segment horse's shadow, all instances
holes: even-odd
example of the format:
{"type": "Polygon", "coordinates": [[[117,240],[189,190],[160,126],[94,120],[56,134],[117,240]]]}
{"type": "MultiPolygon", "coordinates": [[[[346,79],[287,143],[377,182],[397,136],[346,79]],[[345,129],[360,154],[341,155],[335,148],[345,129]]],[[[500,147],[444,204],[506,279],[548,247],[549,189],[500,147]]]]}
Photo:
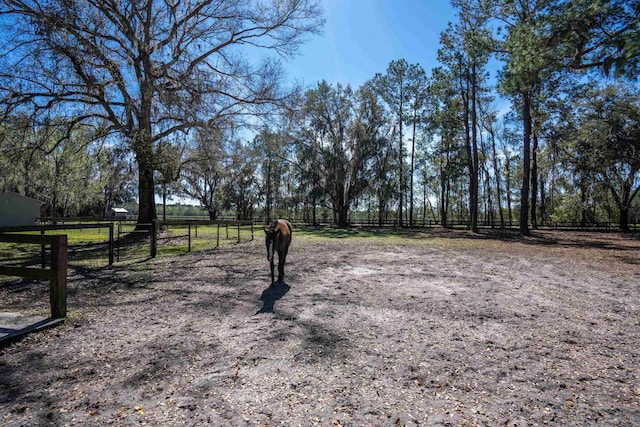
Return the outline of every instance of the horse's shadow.
{"type": "Polygon", "coordinates": [[[263,301],[263,307],[255,314],[266,313],[274,313],[274,308],[275,302],[283,297],[289,290],[290,286],[283,282],[276,281],[264,290],[261,295],[260,300],[263,301]]]}

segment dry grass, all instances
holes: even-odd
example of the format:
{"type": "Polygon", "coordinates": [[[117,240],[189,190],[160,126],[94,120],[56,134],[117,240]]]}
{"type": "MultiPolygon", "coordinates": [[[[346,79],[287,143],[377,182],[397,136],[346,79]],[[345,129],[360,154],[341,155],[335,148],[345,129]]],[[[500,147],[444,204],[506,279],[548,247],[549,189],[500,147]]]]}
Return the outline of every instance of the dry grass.
{"type": "MultiPolygon", "coordinates": [[[[541,232],[530,238],[445,231],[397,234],[366,232],[342,235],[297,230],[288,258],[286,283],[271,287],[262,240],[92,271],[74,270],[69,282],[71,319],[65,326],[31,336],[0,350],[0,424],[7,425],[417,425],[640,425],[640,349],[640,243],[638,236],[541,232]]],[[[46,295],[24,282],[13,282],[0,288],[0,299],[5,307],[23,306],[46,295]]]]}

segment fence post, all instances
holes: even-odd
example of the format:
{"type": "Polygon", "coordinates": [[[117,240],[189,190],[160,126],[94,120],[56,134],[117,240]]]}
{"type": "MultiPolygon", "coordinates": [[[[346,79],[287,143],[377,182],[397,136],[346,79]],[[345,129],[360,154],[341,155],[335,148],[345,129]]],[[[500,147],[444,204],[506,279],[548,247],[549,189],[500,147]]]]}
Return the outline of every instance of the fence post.
{"type": "Polygon", "coordinates": [[[114,235],[114,225],[112,221],[109,225],[109,241],[108,245],[109,257],[109,266],[113,265],[114,259],[114,241],[113,243],[114,235]]]}
{"type": "Polygon", "coordinates": [[[251,241],[255,240],[254,239],[254,223],[252,220],[251,225],[251,241]]]}
{"type": "Polygon", "coordinates": [[[217,231],[216,244],[216,248],[219,247],[219,243],[220,229],[220,223],[218,223],[217,226],[217,231]]]}
{"type": "Polygon", "coordinates": [[[122,230],[121,227],[121,221],[118,222],[117,237],[117,242],[116,240],[117,248],[117,258],[116,256],[117,262],[120,262],[120,239],[122,230]]]}
{"type": "Polygon", "coordinates": [[[50,294],[51,316],[54,318],[66,318],[66,305],[67,271],[68,258],[67,251],[67,235],[58,235],[52,242],[52,248],[51,267],[55,272],[55,276],[52,276],[50,284],[50,294]]]}
{"type": "Polygon", "coordinates": [[[192,251],[191,250],[191,224],[188,224],[188,252],[192,251]]]}
{"type": "MultiPolygon", "coordinates": [[[[45,245],[43,242],[41,245],[41,267],[44,269],[46,266],[46,260],[45,245]]],[[[43,236],[45,235],[45,231],[43,228],[40,233],[42,237],[43,236]]]]}
{"type": "Polygon", "coordinates": [[[151,231],[150,229],[151,235],[151,243],[150,254],[151,258],[155,258],[157,254],[157,224],[155,219],[154,218],[151,222],[151,231]]]}

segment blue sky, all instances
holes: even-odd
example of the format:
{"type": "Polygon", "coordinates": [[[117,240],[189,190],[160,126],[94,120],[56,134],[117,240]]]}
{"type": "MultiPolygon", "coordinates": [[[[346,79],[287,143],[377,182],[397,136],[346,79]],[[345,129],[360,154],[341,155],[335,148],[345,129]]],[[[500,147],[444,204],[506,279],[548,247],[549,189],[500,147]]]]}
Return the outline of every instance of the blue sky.
{"type": "Polygon", "coordinates": [[[323,79],[332,84],[340,83],[344,85],[348,84],[356,88],[379,72],[383,74],[391,61],[403,58],[412,64],[419,63],[428,74],[437,65],[437,53],[440,33],[447,29],[447,23],[456,20],[456,13],[449,0],[322,0],[326,21],[323,36],[314,36],[301,47],[299,55],[284,64],[290,78],[307,86],[313,85],[323,79]]]}

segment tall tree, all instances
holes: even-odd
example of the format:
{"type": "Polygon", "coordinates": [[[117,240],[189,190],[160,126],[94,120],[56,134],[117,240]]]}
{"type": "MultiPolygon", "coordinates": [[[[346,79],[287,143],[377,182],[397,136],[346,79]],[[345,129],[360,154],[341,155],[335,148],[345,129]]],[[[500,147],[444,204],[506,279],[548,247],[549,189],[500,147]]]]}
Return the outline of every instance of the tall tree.
{"type": "Polygon", "coordinates": [[[501,228],[505,228],[505,223],[504,212],[502,204],[502,183],[500,161],[497,152],[497,139],[498,139],[496,127],[496,116],[495,112],[489,113],[484,112],[482,123],[484,129],[488,134],[490,149],[489,157],[493,166],[493,174],[496,186],[496,194],[497,206],[500,219],[501,228]]]}
{"type": "MultiPolygon", "coordinates": [[[[101,189],[102,181],[98,178],[105,168],[103,164],[96,158],[97,154],[86,145],[85,140],[92,137],[89,129],[79,128],[67,135],[63,142],[58,143],[61,134],[66,134],[65,129],[54,120],[49,121],[43,125],[36,126],[29,117],[13,117],[11,123],[0,135],[0,189],[12,191],[39,199],[43,202],[43,213],[52,216],[65,216],[92,213],[101,203],[101,189]]],[[[97,214],[102,214],[104,210],[98,209],[97,214]]]]}
{"type": "Polygon", "coordinates": [[[101,199],[96,208],[95,215],[100,216],[106,216],[109,208],[120,206],[135,201],[135,166],[132,160],[126,156],[126,151],[116,146],[109,146],[105,145],[95,153],[93,158],[98,166],[98,171],[95,178],[99,183],[101,190],[101,199]]]}
{"type": "Polygon", "coordinates": [[[283,207],[284,198],[283,193],[283,188],[284,180],[289,168],[289,160],[287,154],[287,140],[286,133],[280,130],[273,130],[265,127],[256,135],[252,143],[253,150],[258,153],[261,163],[260,167],[261,183],[261,194],[264,198],[264,212],[265,222],[269,225],[272,221],[272,212],[278,206],[283,207]]]}
{"type": "Polygon", "coordinates": [[[505,195],[507,206],[508,218],[510,227],[514,219],[513,208],[513,192],[517,190],[515,182],[518,169],[518,165],[522,163],[522,159],[517,154],[517,149],[513,148],[519,146],[518,142],[522,137],[507,126],[503,126],[499,140],[500,140],[502,156],[504,160],[504,171],[503,171],[505,186],[505,195]]]}
{"type": "Polygon", "coordinates": [[[438,52],[439,60],[447,67],[454,72],[459,85],[459,92],[462,99],[464,134],[464,138],[467,155],[467,164],[469,176],[469,228],[474,232],[478,232],[479,161],[478,150],[480,103],[484,70],[489,58],[489,54],[493,48],[490,33],[486,26],[490,15],[487,2],[480,0],[456,0],[451,3],[458,9],[459,21],[455,24],[450,24],[447,30],[441,34],[441,48],[438,52]]]}
{"type": "Polygon", "coordinates": [[[441,226],[447,227],[449,223],[450,203],[450,196],[454,183],[463,176],[466,162],[464,139],[462,135],[464,128],[464,118],[461,112],[463,103],[462,98],[455,83],[455,71],[445,68],[435,68],[432,73],[432,92],[431,106],[427,120],[429,132],[434,135],[434,145],[431,156],[432,160],[438,171],[437,180],[439,184],[438,208],[441,226]]]}
{"type": "Polygon", "coordinates": [[[166,141],[160,141],[157,146],[154,156],[156,160],[156,166],[157,176],[156,181],[159,185],[159,193],[162,198],[162,218],[166,221],[166,210],[167,198],[171,196],[172,189],[177,194],[178,185],[183,161],[183,156],[185,148],[183,143],[169,143],[166,141]]]}
{"type": "Polygon", "coordinates": [[[533,119],[532,115],[534,95],[544,80],[559,66],[557,46],[559,42],[557,34],[547,31],[546,20],[549,4],[548,0],[517,0],[501,2],[497,17],[507,24],[507,35],[500,47],[506,65],[500,77],[500,89],[504,94],[511,96],[515,106],[519,107],[523,131],[523,148],[522,181],[520,203],[520,234],[530,235],[529,220],[531,173],[531,149],[533,130],[533,119]]]}
{"type": "Polygon", "coordinates": [[[396,129],[396,134],[398,138],[398,213],[399,225],[403,227],[404,219],[404,200],[406,189],[406,174],[404,170],[405,162],[404,139],[404,125],[411,122],[412,116],[412,106],[418,106],[422,104],[424,96],[424,84],[419,81],[425,79],[423,69],[417,64],[410,64],[404,59],[391,61],[384,75],[379,73],[373,77],[373,86],[386,103],[395,117],[396,129]]]}
{"type": "Polygon", "coordinates": [[[18,115],[7,119],[3,124],[0,148],[0,168],[2,183],[1,188],[31,197],[38,197],[35,179],[36,172],[42,167],[46,146],[50,138],[49,126],[36,127],[27,115],[18,115]]]}
{"type": "Polygon", "coordinates": [[[554,2],[553,12],[550,17],[550,21],[556,32],[563,35],[562,46],[564,51],[565,63],[568,68],[581,70],[595,68],[600,68],[606,75],[612,72],[616,77],[625,76],[637,78],[640,68],[640,0],[603,0],[599,1],[581,0],[559,0],[554,2]]]}
{"type": "Polygon", "coordinates": [[[409,226],[414,226],[414,193],[415,169],[416,147],[416,141],[418,128],[423,128],[423,124],[426,112],[425,109],[427,102],[429,84],[426,74],[420,66],[417,66],[410,82],[409,91],[411,95],[410,102],[410,114],[409,123],[412,127],[410,171],[409,176],[410,181],[409,202],[409,226]]]}
{"type": "Polygon", "coordinates": [[[198,201],[207,211],[211,220],[217,219],[222,210],[222,188],[228,175],[225,165],[227,155],[225,145],[229,139],[229,130],[219,127],[199,131],[193,145],[186,155],[182,176],[183,180],[183,190],[186,195],[198,201]]]}
{"type": "Polygon", "coordinates": [[[260,192],[257,172],[258,162],[257,152],[250,147],[245,146],[236,140],[232,142],[227,160],[224,165],[228,175],[222,188],[223,198],[222,209],[228,209],[235,210],[237,220],[249,220],[253,218],[256,205],[260,196],[260,192]]]}
{"type": "MultiPolygon", "coordinates": [[[[380,131],[384,123],[383,110],[372,90],[365,86],[354,93],[350,87],[332,86],[323,81],[306,93],[303,110],[304,120],[294,137],[300,154],[306,155],[313,154],[321,169],[318,184],[330,201],[336,224],[343,226],[348,224],[349,212],[352,205],[368,186],[373,172],[372,159],[381,140],[380,131]]],[[[299,161],[303,164],[307,164],[309,158],[301,157],[299,161]]]]}
{"type": "Polygon", "coordinates": [[[397,188],[397,177],[394,172],[397,170],[396,163],[398,157],[394,145],[396,138],[391,124],[391,120],[386,120],[386,125],[387,129],[382,129],[381,134],[379,147],[374,154],[373,161],[373,177],[369,185],[369,190],[376,202],[377,220],[379,226],[382,226],[387,218],[394,196],[394,189],[397,188]]]}
{"type": "Polygon", "coordinates": [[[125,136],[138,165],[139,224],[148,223],[156,217],[154,195],[155,145],[169,135],[227,117],[259,112],[248,107],[264,107],[275,104],[286,95],[280,91],[281,67],[272,58],[254,66],[241,53],[242,47],[265,48],[285,56],[293,55],[307,34],[318,32],[324,23],[316,0],[272,0],[268,2],[256,2],[252,0],[146,1],[95,1],[75,2],[64,0],[0,0],[0,14],[6,26],[0,36],[0,100],[4,113],[27,111],[42,119],[53,113],[66,117],[69,128],[84,123],[98,124],[125,136]]]}
{"type": "Polygon", "coordinates": [[[618,209],[620,228],[624,231],[629,231],[628,221],[630,208],[640,189],[640,91],[617,84],[601,88],[591,88],[586,91],[585,97],[574,99],[575,116],[571,118],[572,123],[564,124],[575,130],[570,135],[571,146],[566,147],[572,155],[575,167],[584,169],[607,187],[618,209]]]}

